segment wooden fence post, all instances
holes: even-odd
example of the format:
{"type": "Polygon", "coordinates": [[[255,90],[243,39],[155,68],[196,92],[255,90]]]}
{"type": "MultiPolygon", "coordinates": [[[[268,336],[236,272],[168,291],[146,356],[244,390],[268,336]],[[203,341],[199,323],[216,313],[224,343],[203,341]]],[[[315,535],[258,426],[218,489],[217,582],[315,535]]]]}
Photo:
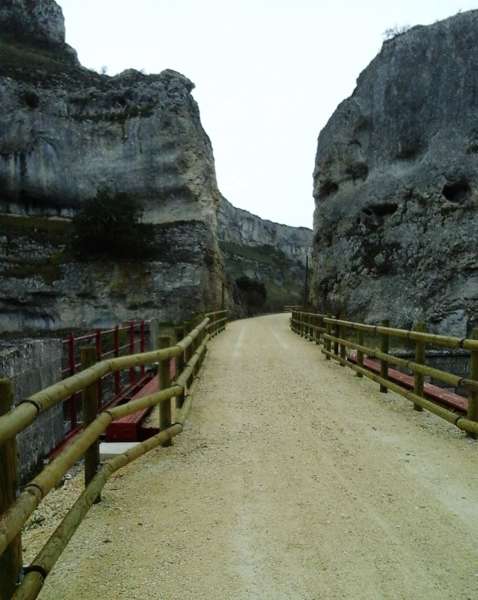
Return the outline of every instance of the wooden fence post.
{"type": "MultiPolygon", "coordinates": [[[[175,359],[176,363],[176,380],[180,376],[185,366],[185,353],[182,353],[175,359]]],[[[176,327],[176,341],[180,341],[185,335],[185,330],[184,326],[176,327]]],[[[184,393],[176,398],[176,407],[179,408],[183,407],[185,397],[184,393]]]]}
{"type": "MultiPolygon", "coordinates": [[[[199,335],[198,342],[198,351],[206,339],[206,337],[207,332],[204,328],[199,335]]],[[[202,355],[202,357],[198,359],[198,372],[201,370],[204,359],[204,355],[202,355]]]]}
{"type": "MultiPolygon", "coordinates": [[[[340,336],[340,328],[339,326],[335,321],[334,326],[334,332],[333,334],[335,338],[341,337],[340,336]]],[[[337,356],[339,355],[339,345],[338,341],[334,341],[333,348],[334,355],[337,356]]],[[[339,315],[335,315],[333,318],[337,320],[339,317],[339,315]]]]}
{"type": "MultiPolygon", "coordinates": [[[[0,447],[0,518],[15,501],[18,486],[17,471],[16,438],[13,438],[0,447]]],[[[11,543],[0,558],[0,600],[10,600],[15,591],[16,584],[22,568],[22,558],[21,535],[18,535],[11,543]]],[[[0,379],[0,417],[9,412],[13,405],[13,386],[10,380],[0,379]]]]}
{"type": "MultiPolygon", "coordinates": [[[[364,356],[363,351],[357,350],[357,362],[358,366],[363,367],[364,365],[364,356]]],[[[363,331],[359,330],[357,333],[357,340],[359,345],[363,346],[364,344],[364,335],[363,331]]],[[[356,376],[362,378],[363,374],[359,372],[356,372],[356,376]]]]}
{"type": "MultiPolygon", "coordinates": [[[[469,401],[467,414],[467,418],[473,421],[478,421],[478,391],[472,389],[469,394],[469,401]]],[[[478,351],[473,349],[470,353],[470,359],[469,378],[473,380],[478,380],[478,351]]],[[[473,328],[471,335],[471,339],[478,340],[478,328],[473,328]]],[[[478,438],[477,434],[472,432],[468,432],[468,436],[474,439],[478,438]]]]}
{"type": "MultiPolygon", "coordinates": [[[[331,344],[331,339],[327,338],[325,343],[325,347],[326,351],[330,353],[332,345],[331,344]]],[[[329,337],[332,333],[332,329],[331,325],[328,321],[326,324],[326,333],[329,337]]],[[[330,354],[326,354],[326,360],[330,360],[331,359],[330,354]]]]}
{"type": "MultiPolygon", "coordinates": [[[[425,364],[425,353],[426,347],[425,342],[417,340],[415,350],[415,362],[418,364],[425,364]]],[[[419,396],[423,397],[424,383],[424,374],[414,372],[414,393],[419,396]]],[[[426,332],[426,328],[425,323],[419,322],[414,326],[414,331],[421,332],[426,332]]],[[[413,407],[415,411],[421,412],[424,409],[419,405],[414,403],[413,407]]]]}
{"type": "MultiPolygon", "coordinates": [[[[381,334],[381,343],[380,348],[382,353],[388,354],[390,345],[390,337],[386,334],[381,334]]],[[[388,368],[389,366],[387,360],[380,360],[380,374],[383,379],[388,379],[388,368]]],[[[380,393],[388,393],[388,388],[384,385],[380,384],[380,393]]],[[[382,327],[389,327],[390,323],[388,319],[383,321],[382,322],[382,327]]]]}
{"type": "Polygon", "coordinates": [[[210,318],[210,322],[208,326],[209,331],[211,336],[211,338],[215,337],[215,333],[216,327],[215,322],[216,324],[216,316],[214,315],[213,314],[210,318]]]}
{"type": "MultiPolygon", "coordinates": [[[[342,360],[340,363],[341,366],[344,367],[346,366],[346,347],[343,343],[340,346],[340,356],[342,360]]],[[[343,326],[339,326],[339,337],[344,340],[346,340],[346,327],[342,325],[343,326]]]]}
{"type": "MultiPolygon", "coordinates": [[[[170,376],[171,359],[166,359],[159,361],[159,374],[160,388],[161,390],[166,389],[171,386],[171,374],[170,376]]],[[[160,425],[159,423],[160,432],[168,428],[172,425],[171,406],[171,399],[160,403],[160,425]]],[[[158,347],[161,349],[171,346],[171,338],[168,336],[160,336],[158,340],[158,347]]],[[[172,438],[161,445],[166,446],[172,446],[172,438]]]]}
{"type": "MultiPolygon", "coordinates": [[[[93,383],[82,392],[83,400],[84,422],[85,428],[96,419],[98,413],[99,403],[99,389],[97,383],[93,383]]],[[[89,447],[85,453],[85,465],[84,469],[85,479],[85,488],[89,484],[97,473],[100,461],[99,446],[99,438],[89,447]]],[[[97,356],[96,351],[94,347],[84,347],[80,349],[80,361],[83,370],[95,364],[97,356]]],[[[98,497],[95,502],[99,502],[102,498],[98,497]]]]}

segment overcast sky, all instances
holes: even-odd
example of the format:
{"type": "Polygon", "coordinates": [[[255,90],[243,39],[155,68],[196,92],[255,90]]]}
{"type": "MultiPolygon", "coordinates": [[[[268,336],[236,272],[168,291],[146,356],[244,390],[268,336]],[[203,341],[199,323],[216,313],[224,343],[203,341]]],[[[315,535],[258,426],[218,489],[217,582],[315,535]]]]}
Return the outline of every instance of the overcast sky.
{"type": "Polygon", "coordinates": [[[396,26],[426,24],[478,6],[478,0],[133,0],[57,0],[65,12],[68,43],[77,49],[81,61],[85,66],[99,70],[106,65],[110,75],[131,67],[154,73],[171,68],[183,73],[197,85],[193,93],[199,104],[203,125],[213,144],[218,182],[221,191],[233,204],[266,218],[291,225],[311,226],[314,206],[312,195],[312,175],[318,134],[340,102],[352,93],[358,75],[380,50],[385,29],[396,26]]]}

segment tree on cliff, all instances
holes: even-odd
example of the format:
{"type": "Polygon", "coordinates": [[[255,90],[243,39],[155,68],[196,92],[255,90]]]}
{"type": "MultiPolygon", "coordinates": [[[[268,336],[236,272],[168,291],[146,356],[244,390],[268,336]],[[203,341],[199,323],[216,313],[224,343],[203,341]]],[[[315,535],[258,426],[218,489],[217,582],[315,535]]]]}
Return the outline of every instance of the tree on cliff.
{"type": "Polygon", "coordinates": [[[151,258],[154,252],[154,227],[150,224],[142,223],[143,207],[139,201],[123,193],[113,193],[106,189],[100,189],[95,197],[86,201],[73,220],[73,231],[72,246],[75,254],[84,259],[105,258],[127,260],[146,260],[151,258]]]}

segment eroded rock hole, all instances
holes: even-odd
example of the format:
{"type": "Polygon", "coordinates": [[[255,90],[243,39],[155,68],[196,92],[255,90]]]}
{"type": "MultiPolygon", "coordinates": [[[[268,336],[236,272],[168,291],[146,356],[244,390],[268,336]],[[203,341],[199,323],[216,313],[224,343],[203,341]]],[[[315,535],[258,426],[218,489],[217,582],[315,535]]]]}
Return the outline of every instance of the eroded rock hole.
{"type": "Polygon", "coordinates": [[[34,110],[38,108],[40,104],[40,99],[38,95],[34,92],[30,91],[25,91],[22,97],[22,98],[25,103],[30,109],[34,110]]]}
{"type": "Polygon", "coordinates": [[[457,203],[465,201],[471,193],[471,189],[469,183],[464,180],[446,184],[442,191],[443,195],[448,201],[457,203]]]}
{"type": "Polygon", "coordinates": [[[320,197],[324,198],[333,194],[337,192],[338,190],[338,185],[334,182],[330,180],[325,180],[320,187],[319,193],[320,197]]]}
{"type": "Polygon", "coordinates": [[[347,174],[352,177],[353,181],[360,180],[364,181],[367,179],[369,171],[367,164],[363,162],[357,162],[349,165],[346,169],[347,174]]]}
{"type": "Polygon", "coordinates": [[[384,204],[372,205],[362,209],[363,213],[369,216],[383,217],[393,215],[397,210],[399,206],[395,203],[386,203],[384,204]]]}

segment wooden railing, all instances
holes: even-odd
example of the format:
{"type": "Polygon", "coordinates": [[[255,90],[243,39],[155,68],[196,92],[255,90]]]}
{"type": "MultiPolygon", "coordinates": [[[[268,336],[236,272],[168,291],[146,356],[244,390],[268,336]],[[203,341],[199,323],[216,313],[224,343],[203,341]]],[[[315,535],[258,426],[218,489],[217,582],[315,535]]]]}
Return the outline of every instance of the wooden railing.
{"type": "MultiPolygon", "coordinates": [[[[173,345],[168,337],[160,336],[160,350],[103,360],[68,378],[34,394],[12,409],[12,382],[0,379],[0,600],[21,600],[37,598],[46,578],[93,503],[99,500],[102,488],[114,472],[156,447],[170,445],[173,437],[180,433],[191,406],[191,386],[204,360],[209,339],[224,330],[227,322],[227,311],[217,311],[196,319],[192,330],[173,345]],[[82,392],[85,417],[84,430],[17,495],[16,436],[34,422],[38,415],[78,393],[82,392]],[[61,480],[68,470],[84,455],[85,461],[85,489],[52,536],[27,569],[19,587],[17,581],[21,571],[21,531],[27,521],[44,498],[61,480]],[[160,432],[146,441],[139,443],[132,449],[99,466],[99,438],[113,420],[156,405],[160,405],[160,432]],[[98,383],[105,374],[147,365],[158,365],[161,390],[155,393],[97,413],[98,401],[98,383]],[[170,381],[171,363],[176,358],[176,380],[170,381]]],[[[96,349],[83,349],[86,355],[90,352],[94,361],[96,349]]]]}
{"type": "Polygon", "coordinates": [[[423,324],[418,324],[413,331],[390,327],[387,321],[380,325],[373,325],[348,321],[318,313],[306,312],[293,309],[290,323],[292,330],[306,339],[322,345],[322,351],[327,360],[336,359],[341,365],[351,367],[359,377],[366,376],[380,385],[380,390],[385,393],[389,389],[403,396],[413,403],[416,410],[426,409],[453,424],[475,439],[478,435],[478,329],[473,330],[471,338],[463,338],[427,333],[423,324]],[[445,348],[449,350],[464,350],[469,352],[469,374],[467,378],[426,365],[426,350],[428,346],[445,348]],[[448,409],[427,396],[424,383],[425,377],[429,377],[455,388],[459,387],[467,390],[468,404],[465,412],[448,409]],[[414,345],[414,361],[390,353],[390,342],[392,338],[406,341],[414,345]],[[413,373],[413,390],[407,389],[389,377],[389,365],[413,373]],[[380,365],[380,373],[376,373],[364,364],[365,357],[378,360],[380,365]],[[354,358],[347,353],[351,350],[355,351],[354,358]]]}
{"type": "MultiPolygon", "coordinates": [[[[63,349],[62,356],[62,379],[75,374],[84,368],[81,358],[81,350],[85,347],[95,346],[95,351],[94,361],[133,354],[138,351],[144,354],[146,347],[146,341],[150,336],[150,328],[151,321],[131,321],[125,325],[118,325],[110,329],[100,329],[75,337],[72,332],[62,342],[63,349]]],[[[132,395],[146,384],[152,377],[150,373],[146,373],[144,364],[138,374],[135,369],[131,369],[122,376],[120,372],[109,373],[97,383],[99,396],[98,410],[120,403],[125,398],[132,395]]],[[[63,438],[52,451],[54,455],[64,444],[69,442],[82,428],[80,413],[81,399],[80,394],[75,394],[64,403],[64,414],[66,429],[63,438]]]]}

